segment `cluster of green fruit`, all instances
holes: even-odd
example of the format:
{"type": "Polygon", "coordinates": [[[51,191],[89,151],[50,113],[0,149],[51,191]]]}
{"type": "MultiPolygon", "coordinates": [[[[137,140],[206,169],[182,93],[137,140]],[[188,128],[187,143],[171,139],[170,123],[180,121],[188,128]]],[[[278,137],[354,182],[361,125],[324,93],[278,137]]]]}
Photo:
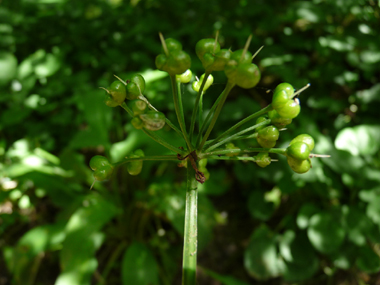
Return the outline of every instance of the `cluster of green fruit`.
{"type": "MultiPolygon", "coordinates": [[[[256,54],[252,55],[248,50],[250,39],[249,37],[245,48],[234,51],[227,49],[222,49],[216,39],[202,39],[196,45],[195,51],[205,70],[205,74],[192,83],[192,89],[198,93],[191,121],[190,131],[188,134],[185,124],[180,93],[175,83],[182,84],[190,83],[192,77],[190,56],[183,49],[181,43],[171,38],[165,40],[161,34],[162,52],[156,58],[155,62],[158,69],[169,73],[172,82],[174,101],[180,130],[166,118],[164,114],[156,110],[143,95],[145,88],[145,80],[141,75],[137,74],[124,81],[117,77],[119,81],[114,81],[108,89],[103,88],[107,92],[105,102],[110,107],[122,106],[132,117],[131,124],[137,129],[142,129],[155,140],[172,150],[176,151],[180,159],[203,157],[198,161],[198,172],[205,173],[209,176],[206,166],[207,160],[205,154],[219,146],[222,139],[226,141],[225,149],[232,150],[226,157],[236,156],[234,159],[243,160],[243,158],[238,156],[242,151],[235,147],[231,140],[236,139],[233,135],[226,139],[221,136],[214,140],[208,141],[207,139],[214,125],[229,92],[235,85],[246,89],[253,88],[260,80],[261,75],[259,69],[252,61],[256,54]],[[192,137],[194,128],[196,114],[203,98],[203,94],[213,83],[213,77],[211,73],[215,71],[224,71],[228,81],[225,91],[219,96],[203,123],[201,113],[199,118],[199,132],[195,145],[192,137]],[[166,123],[184,138],[187,147],[182,149],[182,153],[174,148],[170,148],[170,143],[164,141],[148,132],[162,129],[166,123]],[[203,134],[208,124],[207,132],[203,134]],[[129,99],[128,105],[124,102],[129,99]]],[[[300,113],[300,103],[297,95],[309,86],[309,84],[296,92],[292,85],[288,83],[281,83],[274,89],[272,102],[256,121],[256,125],[248,129],[256,132],[249,137],[255,137],[258,143],[262,148],[253,159],[261,167],[266,167],[271,163],[270,152],[274,152],[285,155],[290,168],[297,173],[305,173],[311,168],[310,153],[314,146],[314,139],[308,135],[301,135],[292,140],[287,150],[274,149],[281,129],[290,124],[295,117],[300,113]]],[[[91,160],[90,165],[94,172],[95,180],[100,181],[108,179],[114,167],[104,158],[100,160],[98,155],[91,160]]],[[[130,174],[135,175],[141,171],[142,160],[128,160],[128,170],[130,174]]],[[[129,158],[144,157],[140,149],[129,158]]],[[[225,136],[231,131],[227,130],[225,136]]],[[[249,120],[245,119],[242,124],[249,120]]]]}

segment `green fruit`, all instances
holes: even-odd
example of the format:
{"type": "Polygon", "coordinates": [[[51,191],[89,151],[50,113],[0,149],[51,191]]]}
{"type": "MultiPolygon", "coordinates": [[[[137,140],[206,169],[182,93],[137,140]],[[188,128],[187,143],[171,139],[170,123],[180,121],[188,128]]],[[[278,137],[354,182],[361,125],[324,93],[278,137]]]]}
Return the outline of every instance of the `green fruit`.
{"type": "Polygon", "coordinates": [[[91,169],[94,170],[93,176],[96,181],[102,181],[107,180],[111,177],[113,170],[113,166],[109,163],[108,159],[102,156],[98,155],[92,157],[89,164],[91,169]]]}
{"type": "Polygon", "coordinates": [[[240,64],[249,63],[253,62],[252,61],[252,54],[248,51],[246,51],[244,57],[242,57],[242,55],[244,51],[244,49],[239,49],[232,53],[231,58],[232,61],[235,61],[240,64]]]}
{"type": "Polygon", "coordinates": [[[168,54],[161,54],[157,56],[155,62],[158,69],[166,72],[170,75],[176,75],[184,73],[188,69],[189,69],[191,65],[191,61],[190,57],[186,52],[182,51],[182,45],[177,41],[173,39],[166,39],[165,42],[168,50],[168,54]]]}
{"type": "Polygon", "coordinates": [[[214,61],[213,60],[212,70],[217,71],[222,71],[224,70],[227,63],[231,57],[232,52],[231,51],[226,49],[223,49],[221,50],[215,54],[214,61]]]}
{"type": "Polygon", "coordinates": [[[310,158],[303,160],[296,159],[290,156],[287,156],[287,161],[289,165],[293,171],[300,174],[305,173],[309,171],[311,167],[311,162],[310,158]]]}
{"type": "Polygon", "coordinates": [[[145,113],[147,108],[147,104],[144,101],[140,100],[134,100],[130,101],[130,104],[129,104],[134,116],[139,115],[145,113]]]}
{"type": "Polygon", "coordinates": [[[274,126],[270,125],[272,126],[263,127],[265,128],[261,129],[257,132],[257,136],[256,138],[258,143],[264,148],[271,148],[275,146],[277,141],[279,137],[279,133],[278,129],[274,126]]]}
{"type": "Polygon", "coordinates": [[[310,150],[307,144],[302,142],[294,142],[287,148],[286,153],[286,155],[291,157],[295,159],[302,160],[308,159],[310,154],[310,150]]]}
{"type": "Polygon", "coordinates": [[[300,104],[298,98],[294,99],[291,99],[287,102],[280,108],[277,108],[276,110],[281,117],[293,119],[293,118],[297,117],[300,112],[300,104]]]}
{"type": "Polygon", "coordinates": [[[277,128],[275,126],[271,125],[269,126],[267,126],[262,129],[258,131],[258,137],[259,137],[266,140],[277,141],[279,137],[279,132],[277,128]]]}
{"type": "Polygon", "coordinates": [[[264,152],[260,152],[256,157],[256,158],[255,162],[257,163],[257,165],[263,168],[267,166],[271,163],[271,158],[270,158],[268,153],[264,152]]]}
{"type": "Polygon", "coordinates": [[[215,43],[215,39],[209,38],[207,39],[203,39],[198,41],[195,48],[198,58],[203,62],[204,56],[207,54],[213,54],[219,52],[220,48],[220,46],[218,42],[215,43]]]}
{"type": "Polygon", "coordinates": [[[227,63],[224,70],[229,82],[234,83],[241,87],[246,89],[254,87],[259,81],[261,76],[259,70],[256,65],[251,63],[252,58],[252,54],[250,52],[246,51],[243,57],[242,57],[244,50],[239,50],[234,52],[233,52],[230,59],[227,63]]]}
{"type": "MultiPolygon", "coordinates": [[[[169,52],[170,53],[174,51],[182,50],[182,44],[178,41],[174,39],[170,38],[167,38],[165,41],[167,48],[169,52]]],[[[163,49],[162,52],[164,52],[163,49]]]]}
{"type": "MultiPolygon", "coordinates": [[[[262,116],[260,117],[256,120],[256,125],[261,123],[268,120],[266,119],[268,118],[266,118],[262,116]]],[[[260,126],[262,127],[257,127],[256,130],[257,131],[264,129],[266,126],[260,126]]]]}
{"type": "Polygon", "coordinates": [[[162,129],[165,124],[165,120],[166,118],[164,114],[160,112],[152,111],[147,111],[146,113],[139,115],[139,117],[144,124],[144,128],[145,128],[152,131],[156,131],[162,129]]]}
{"type": "Polygon", "coordinates": [[[306,134],[301,134],[294,138],[290,143],[290,145],[291,145],[297,142],[301,142],[307,144],[310,151],[312,151],[313,150],[315,145],[314,140],[310,135],[306,134]]]}
{"type": "Polygon", "coordinates": [[[294,88],[290,84],[286,83],[281,83],[275,89],[272,101],[272,106],[274,110],[276,110],[280,117],[291,119],[295,118],[299,114],[300,110],[300,104],[298,98],[293,98],[294,88]]]}
{"type": "Polygon", "coordinates": [[[292,120],[291,118],[284,118],[279,115],[276,110],[272,110],[268,112],[269,119],[270,119],[272,124],[276,126],[277,128],[281,129],[290,124],[291,124],[292,120]]]}
{"type": "Polygon", "coordinates": [[[124,102],[124,101],[126,97],[126,90],[125,86],[122,82],[118,81],[114,81],[110,86],[108,90],[114,101],[118,103],[118,105],[119,105],[124,102]]]}
{"type": "Polygon", "coordinates": [[[255,64],[251,63],[247,63],[243,64],[239,64],[237,68],[236,80],[236,84],[240,87],[246,89],[252,88],[257,85],[257,84],[260,80],[261,75],[259,70],[257,66],[255,64]]]}
{"type": "MultiPolygon", "coordinates": [[[[140,174],[142,170],[143,165],[143,161],[141,160],[135,160],[137,161],[132,161],[127,163],[127,170],[129,174],[134,176],[140,174]]],[[[135,151],[127,158],[135,158],[144,157],[144,152],[140,149],[139,149],[135,151]]]]}
{"type": "Polygon", "coordinates": [[[116,107],[120,105],[113,99],[111,95],[107,93],[104,101],[107,106],[112,107],[116,107]]]}
{"type": "Polygon", "coordinates": [[[108,180],[111,176],[113,172],[113,167],[110,165],[106,165],[94,171],[93,176],[96,181],[103,181],[108,180]]]}
{"type": "Polygon", "coordinates": [[[95,170],[107,165],[111,165],[106,157],[98,155],[92,157],[89,163],[91,169],[94,170],[95,170]]]}
{"type": "Polygon", "coordinates": [[[145,90],[145,80],[140,74],[136,74],[128,80],[126,81],[130,83],[128,83],[126,89],[126,98],[129,100],[133,100],[137,99],[140,95],[142,95],[145,90]]]}

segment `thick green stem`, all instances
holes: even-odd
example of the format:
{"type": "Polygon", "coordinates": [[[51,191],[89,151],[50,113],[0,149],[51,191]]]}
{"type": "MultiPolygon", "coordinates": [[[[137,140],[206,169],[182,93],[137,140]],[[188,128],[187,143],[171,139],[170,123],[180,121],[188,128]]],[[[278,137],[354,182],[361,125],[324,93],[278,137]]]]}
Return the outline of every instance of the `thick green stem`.
{"type": "Polygon", "coordinates": [[[176,77],[175,75],[170,75],[171,82],[173,94],[173,99],[175,107],[175,110],[179,124],[188,148],[190,152],[191,151],[193,150],[193,147],[189,139],[186,129],[186,125],[185,125],[183,109],[182,104],[181,96],[178,91],[180,91],[178,89],[176,77]]]}
{"type": "Polygon", "coordinates": [[[186,201],[185,217],[184,236],[183,261],[182,281],[182,285],[195,285],[196,283],[197,250],[197,189],[197,182],[195,178],[195,171],[190,163],[188,161],[187,170],[187,178],[186,201]]]}
{"type": "Polygon", "coordinates": [[[209,75],[212,73],[208,71],[206,71],[204,77],[197,95],[191,119],[191,123],[189,135],[191,140],[193,136],[194,129],[196,118],[196,116],[198,109],[200,101],[203,91],[205,85],[209,75]]]}
{"type": "Polygon", "coordinates": [[[237,133],[233,135],[226,138],[219,142],[212,143],[210,147],[206,149],[206,151],[210,151],[216,148],[221,145],[230,141],[237,137],[241,136],[242,135],[259,127],[264,126],[270,123],[272,121],[268,119],[260,123],[248,128],[237,133]]]}
{"type": "Polygon", "coordinates": [[[199,146],[198,145],[198,150],[201,150],[203,146],[210,134],[218,118],[226,99],[229,93],[234,86],[236,84],[229,82],[227,82],[227,84],[222,94],[223,94],[217,107],[211,121],[209,126],[199,146]]]}
{"type": "Polygon", "coordinates": [[[217,142],[222,138],[234,131],[241,126],[251,120],[255,118],[265,114],[273,109],[271,105],[268,105],[268,106],[253,114],[247,117],[236,124],[220,135],[208,146],[210,146],[217,142]]]}

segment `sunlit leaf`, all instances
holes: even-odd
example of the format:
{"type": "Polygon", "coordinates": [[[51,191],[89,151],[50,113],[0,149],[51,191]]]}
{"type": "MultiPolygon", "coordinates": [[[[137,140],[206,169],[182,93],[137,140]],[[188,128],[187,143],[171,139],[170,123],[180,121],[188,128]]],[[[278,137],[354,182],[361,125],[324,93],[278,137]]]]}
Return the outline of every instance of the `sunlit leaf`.
{"type": "Polygon", "coordinates": [[[380,126],[374,125],[361,125],[351,128],[346,128],[339,132],[336,138],[335,143],[335,147],[341,150],[345,150],[349,152],[354,156],[361,155],[371,155],[378,151],[380,147],[378,143],[380,139],[380,126]]]}
{"type": "Polygon", "coordinates": [[[277,252],[275,238],[274,233],[269,230],[265,225],[263,225],[254,231],[249,244],[245,251],[244,256],[244,265],[249,274],[255,278],[263,280],[275,277],[279,275],[283,269],[283,262],[279,258],[277,252]]]}
{"type": "Polygon", "coordinates": [[[343,241],[345,236],[345,232],[344,228],[342,224],[341,216],[339,212],[321,212],[312,216],[310,220],[308,229],[307,234],[310,241],[313,246],[319,251],[326,254],[334,252],[338,250],[341,245],[343,241]]]}

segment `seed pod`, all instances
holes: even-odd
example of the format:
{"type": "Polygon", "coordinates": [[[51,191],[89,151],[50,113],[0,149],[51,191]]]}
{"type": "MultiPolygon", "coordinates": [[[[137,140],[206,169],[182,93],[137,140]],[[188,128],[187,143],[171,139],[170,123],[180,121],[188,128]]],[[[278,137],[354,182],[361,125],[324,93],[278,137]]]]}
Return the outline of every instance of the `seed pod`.
{"type": "Polygon", "coordinates": [[[289,146],[286,151],[286,155],[291,157],[295,159],[302,160],[309,158],[310,152],[310,150],[307,144],[302,142],[297,142],[299,141],[295,142],[294,142],[290,145],[289,146]]]}
{"type": "Polygon", "coordinates": [[[257,155],[256,156],[256,161],[257,165],[263,168],[267,166],[271,163],[271,158],[270,158],[268,153],[264,152],[262,152],[257,155]]]}
{"type": "MultiPolygon", "coordinates": [[[[140,174],[142,170],[143,165],[143,161],[141,160],[135,160],[137,161],[132,161],[127,163],[127,170],[129,174],[134,176],[140,174]]],[[[140,149],[139,149],[135,151],[127,158],[135,158],[144,157],[144,152],[140,149]]]]}
{"type": "Polygon", "coordinates": [[[144,129],[145,128],[152,131],[156,131],[162,129],[165,124],[165,118],[166,118],[164,114],[160,112],[152,111],[147,111],[146,113],[139,115],[139,118],[143,121],[144,125],[144,129]]]}
{"type": "Polygon", "coordinates": [[[313,137],[307,134],[301,134],[294,138],[290,143],[290,145],[291,145],[297,142],[301,142],[307,144],[309,148],[310,152],[311,151],[314,149],[314,145],[315,145],[313,137]]]}
{"type": "Polygon", "coordinates": [[[290,156],[287,156],[287,161],[289,165],[293,171],[300,174],[305,173],[309,171],[311,167],[311,162],[310,158],[303,160],[296,159],[290,156]]]}
{"type": "Polygon", "coordinates": [[[147,105],[144,101],[140,100],[134,100],[130,101],[130,107],[133,112],[133,114],[134,116],[139,115],[145,113],[147,106],[147,105]]]}

